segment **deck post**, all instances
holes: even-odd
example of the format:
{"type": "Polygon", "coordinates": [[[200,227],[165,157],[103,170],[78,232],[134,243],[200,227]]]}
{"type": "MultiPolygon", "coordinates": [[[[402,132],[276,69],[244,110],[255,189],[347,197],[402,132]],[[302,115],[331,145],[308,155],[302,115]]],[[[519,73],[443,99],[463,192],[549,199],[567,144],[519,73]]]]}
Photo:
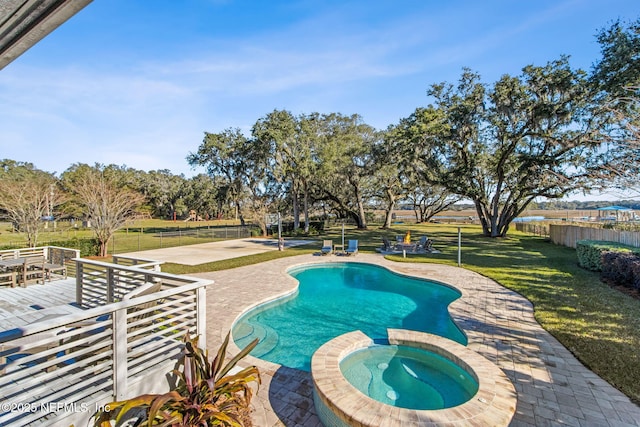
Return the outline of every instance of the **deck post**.
{"type": "Polygon", "coordinates": [[[206,286],[202,286],[196,289],[196,332],[198,337],[198,341],[201,348],[206,349],[206,305],[206,286]]]}
{"type": "Polygon", "coordinates": [[[112,337],[113,355],[113,381],[114,387],[113,392],[115,400],[119,401],[127,398],[127,390],[128,386],[127,381],[127,343],[128,339],[127,334],[127,308],[114,311],[113,316],[113,333],[112,337]]]}
{"type": "Polygon", "coordinates": [[[83,263],[78,260],[75,261],[76,267],[76,302],[79,306],[83,306],[83,263]]]}
{"type": "Polygon", "coordinates": [[[114,302],[115,289],[114,270],[113,268],[109,267],[107,267],[105,273],[106,277],[107,287],[106,303],[110,303],[114,302]]]}

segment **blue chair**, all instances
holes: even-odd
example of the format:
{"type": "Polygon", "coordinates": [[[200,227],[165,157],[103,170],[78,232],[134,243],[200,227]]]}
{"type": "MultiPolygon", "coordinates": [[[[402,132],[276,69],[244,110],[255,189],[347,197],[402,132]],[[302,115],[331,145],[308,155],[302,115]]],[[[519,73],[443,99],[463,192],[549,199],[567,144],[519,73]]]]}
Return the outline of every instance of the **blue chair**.
{"type": "Polygon", "coordinates": [[[348,242],[348,246],[345,251],[347,255],[356,254],[358,253],[358,240],[349,240],[348,242]]]}
{"type": "Polygon", "coordinates": [[[324,240],[323,243],[321,250],[321,254],[323,255],[330,254],[333,252],[333,241],[331,240],[324,240]]]}

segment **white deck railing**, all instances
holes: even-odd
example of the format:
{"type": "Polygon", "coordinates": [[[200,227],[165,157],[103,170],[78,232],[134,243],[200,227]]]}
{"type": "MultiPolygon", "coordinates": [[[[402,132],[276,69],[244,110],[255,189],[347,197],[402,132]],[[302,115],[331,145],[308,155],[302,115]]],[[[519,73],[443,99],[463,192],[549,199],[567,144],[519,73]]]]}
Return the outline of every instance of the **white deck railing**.
{"type": "Polygon", "coordinates": [[[43,246],[39,247],[33,247],[16,249],[0,250],[0,258],[6,259],[9,255],[9,257],[17,258],[31,256],[42,256],[50,262],[63,264],[66,261],[80,257],[80,252],[79,250],[55,246],[43,246]]]}
{"type": "MultiPolygon", "coordinates": [[[[159,271],[161,262],[151,261],[133,266],[108,263],[79,258],[74,260],[76,264],[76,303],[85,308],[94,307],[122,300],[123,296],[143,284],[159,280],[156,275],[159,271]]],[[[193,280],[177,276],[163,276],[163,283],[167,286],[180,286],[193,280]]]]}
{"type": "Polygon", "coordinates": [[[151,260],[146,260],[139,258],[122,255],[112,255],[113,262],[114,264],[123,265],[134,266],[140,268],[151,269],[155,271],[159,271],[161,270],[160,266],[165,262],[161,261],[151,260]]]}
{"type": "MultiPolygon", "coordinates": [[[[162,286],[159,292],[91,308],[83,312],[58,317],[0,333],[0,426],[24,426],[29,424],[70,425],[85,425],[99,406],[114,400],[126,399],[141,393],[166,391],[169,387],[165,376],[175,367],[183,348],[183,339],[186,333],[199,336],[199,346],[205,347],[206,287],[211,281],[86,260],[79,263],[86,279],[88,270],[97,277],[113,278],[112,296],[120,295],[119,286],[124,283],[127,288],[144,282],[161,282],[162,286]]],[[[97,279],[93,277],[87,283],[93,287],[97,279]]]]}

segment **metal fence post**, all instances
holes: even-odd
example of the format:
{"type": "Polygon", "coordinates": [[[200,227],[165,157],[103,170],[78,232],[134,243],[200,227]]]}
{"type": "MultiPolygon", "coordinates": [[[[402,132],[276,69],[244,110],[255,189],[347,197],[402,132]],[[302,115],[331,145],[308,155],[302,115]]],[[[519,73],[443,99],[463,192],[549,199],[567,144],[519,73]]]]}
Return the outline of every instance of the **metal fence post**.
{"type": "Polygon", "coordinates": [[[461,264],[461,227],[458,227],[458,265],[460,268],[461,264]]]}

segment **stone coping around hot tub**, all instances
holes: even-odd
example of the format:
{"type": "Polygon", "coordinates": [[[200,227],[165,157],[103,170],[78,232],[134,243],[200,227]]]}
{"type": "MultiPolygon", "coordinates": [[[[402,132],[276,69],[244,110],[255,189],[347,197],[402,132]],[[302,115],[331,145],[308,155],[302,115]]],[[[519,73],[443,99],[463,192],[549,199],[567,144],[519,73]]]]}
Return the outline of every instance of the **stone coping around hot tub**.
{"type": "Polygon", "coordinates": [[[373,340],[360,331],[356,331],[344,334],[324,344],[314,353],[311,364],[313,381],[318,398],[339,418],[350,426],[397,427],[410,425],[431,426],[508,426],[515,412],[517,397],[514,387],[502,370],[486,358],[451,340],[428,333],[397,329],[388,329],[388,339],[390,345],[405,345],[430,351],[449,359],[468,371],[479,383],[478,392],[468,401],[455,407],[435,410],[415,410],[396,407],[379,402],[363,394],[347,381],[340,369],[340,362],[348,355],[354,351],[374,345],[373,340]]]}

